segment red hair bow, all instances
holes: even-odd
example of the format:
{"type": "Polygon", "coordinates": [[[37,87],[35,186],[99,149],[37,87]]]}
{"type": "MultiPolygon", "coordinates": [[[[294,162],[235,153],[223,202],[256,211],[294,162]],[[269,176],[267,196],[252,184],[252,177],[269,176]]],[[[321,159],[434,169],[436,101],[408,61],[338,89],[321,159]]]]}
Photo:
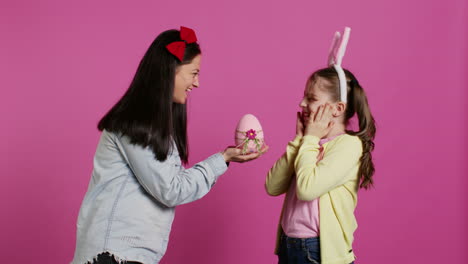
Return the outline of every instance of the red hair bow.
{"type": "Polygon", "coordinates": [[[192,29],[185,27],[181,26],[180,33],[180,37],[183,41],[176,41],[171,43],[166,46],[166,48],[169,52],[175,56],[181,61],[182,61],[185,53],[186,45],[187,44],[193,43],[197,41],[197,38],[195,33],[192,29]]]}

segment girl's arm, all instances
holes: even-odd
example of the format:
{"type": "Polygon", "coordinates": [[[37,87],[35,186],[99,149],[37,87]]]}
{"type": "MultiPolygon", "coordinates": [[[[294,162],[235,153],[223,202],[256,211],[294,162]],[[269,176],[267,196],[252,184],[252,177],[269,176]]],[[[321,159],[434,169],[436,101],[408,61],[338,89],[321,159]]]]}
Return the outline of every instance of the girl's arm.
{"type": "Polygon", "coordinates": [[[298,199],[308,201],[313,200],[335,188],[342,185],[352,177],[356,176],[349,173],[352,169],[357,169],[359,165],[359,160],[362,154],[362,144],[358,137],[352,136],[342,136],[328,148],[322,160],[317,165],[317,158],[319,151],[319,138],[311,135],[307,135],[302,138],[302,143],[295,160],[294,166],[296,174],[297,183],[296,190],[298,199]]]}
{"type": "Polygon", "coordinates": [[[297,135],[294,140],[289,142],[285,152],[280,159],[278,159],[274,165],[270,170],[267,175],[265,185],[266,190],[269,195],[276,196],[280,195],[284,193],[288,190],[294,171],[294,161],[296,157],[300,144],[302,136],[301,135],[297,135]]]}

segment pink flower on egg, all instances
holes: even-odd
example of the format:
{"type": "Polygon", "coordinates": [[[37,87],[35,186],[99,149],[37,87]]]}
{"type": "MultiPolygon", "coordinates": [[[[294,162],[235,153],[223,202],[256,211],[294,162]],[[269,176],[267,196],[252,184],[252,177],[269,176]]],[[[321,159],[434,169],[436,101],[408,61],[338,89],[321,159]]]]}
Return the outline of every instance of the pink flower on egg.
{"type": "Polygon", "coordinates": [[[246,134],[247,138],[252,140],[256,138],[256,131],[253,129],[251,129],[247,131],[246,134]]]}

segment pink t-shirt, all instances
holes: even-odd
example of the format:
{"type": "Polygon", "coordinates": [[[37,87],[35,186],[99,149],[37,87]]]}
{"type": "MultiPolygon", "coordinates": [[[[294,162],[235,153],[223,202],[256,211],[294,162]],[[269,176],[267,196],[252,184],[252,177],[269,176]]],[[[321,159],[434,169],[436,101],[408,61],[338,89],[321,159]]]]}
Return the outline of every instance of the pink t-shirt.
{"type": "MultiPolygon", "coordinates": [[[[296,177],[294,175],[288,191],[286,195],[285,207],[281,221],[282,228],[284,232],[288,237],[301,238],[319,237],[319,198],[309,201],[304,201],[297,199],[296,190],[296,177]]],[[[322,145],[327,142],[332,140],[339,135],[329,138],[321,139],[319,143],[320,147],[320,151],[317,160],[317,164],[323,157],[323,149],[322,145]]]]}

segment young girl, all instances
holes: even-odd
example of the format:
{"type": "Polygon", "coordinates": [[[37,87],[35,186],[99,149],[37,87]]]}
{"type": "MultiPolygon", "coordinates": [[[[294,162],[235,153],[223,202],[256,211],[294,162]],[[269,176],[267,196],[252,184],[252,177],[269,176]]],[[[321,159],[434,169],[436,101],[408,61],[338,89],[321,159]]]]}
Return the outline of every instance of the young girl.
{"type": "Polygon", "coordinates": [[[352,247],[353,234],[357,227],[354,211],[356,205],[358,188],[370,188],[373,184],[374,167],[371,154],[374,147],[373,141],[376,130],[373,117],[370,111],[365,93],[354,75],[345,69],[347,100],[340,100],[340,84],[336,69],[329,67],[317,71],[308,79],[301,104],[302,112],[297,114],[296,138],[289,142],[285,154],[273,165],[266,178],[266,189],[269,195],[276,196],[286,193],[279,226],[276,253],[279,257],[279,263],[301,263],[344,264],[354,263],[355,257],[352,247]],[[359,132],[346,130],[350,120],[356,113],[359,123],[359,132]]]}
{"type": "Polygon", "coordinates": [[[201,51],[193,30],[183,27],[179,30],[169,30],[162,33],[155,39],[141,61],[134,78],[127,91],[122,97],[99,122],[98,129],[103,132],[95,154],[92,177],[81,207],[77,223],[77,242],[73,264],[97,263],[136,263],[153,264],[158,263],[166,251],[176,206],[194,201],[208,193],[216,181],[227,169],[227,163],[231,161],[244,162],[257,158],[261,153],[241,155],[241,149],[229,148],[215,154],[187,169],[182,166],[188,159],[188,149],[186,125],[186,102],[189,93],[199,86],[198,74],[200,70],[201,51]]]}

